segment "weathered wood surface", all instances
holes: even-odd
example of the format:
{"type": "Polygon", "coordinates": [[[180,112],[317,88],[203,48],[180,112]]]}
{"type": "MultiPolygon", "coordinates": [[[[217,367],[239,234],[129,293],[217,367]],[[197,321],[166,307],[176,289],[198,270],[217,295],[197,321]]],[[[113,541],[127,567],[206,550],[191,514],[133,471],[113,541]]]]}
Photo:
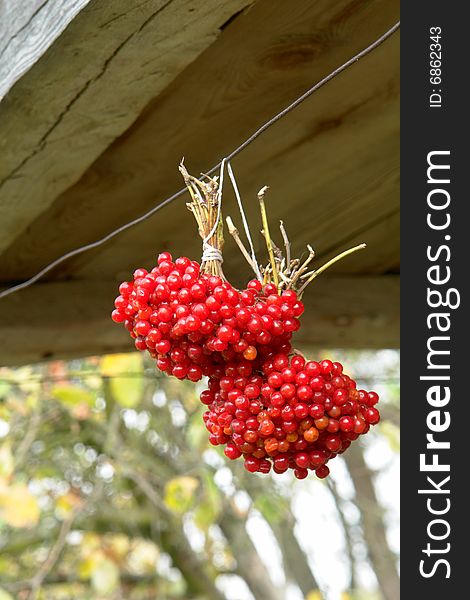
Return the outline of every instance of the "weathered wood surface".
{"type": "MultiPolygon", "coordinates": [[[[184,153],[192,171],[204,170],[233,148],[244,137],[302,91],[386,30],[396,18],[396,5],[392,2],[306,2],[297,2],[295,10],[281,2],[259,2],[244,15],[240,15],[207,50],[150,105],[132,127],[96,161],[78,183],[61,195],[0,258],[2,277],[5,281],[26,277],[66,250],[93,240],[146,209],[181,186],[177,165],[184,153]]],[[[271,186],[269,204],[273,219],[284,217],[300,251],[309,240],[321,256],[348,242],[352,233],[362,233],[367,242],[367,230],[398,210],[398,37],[394,37],[334,81],[266,133],[233,162],[252,219],[256,213],[255,193],[265,182],[271,186]]],[[[62,273],[94,277],[128,270],[137,261],[148,262],[159,245],[198,256],[198,241],[188,236],[189,217],[185,216],[181,199],[147,222],[95,253],[90,253],[67,265],[62,273]]],[[[342,263],[345,272],[364,256],[342,263]]],[[[397,252],[394,238],[381,240],[397,252]]],[[[235,257],[232,272],[240,272],[240,263],[235,257]]],[[[235,212],[233,203],[228,202],[226,212],[235,212]]]]}
{"type": "Polygon", "coordinates": [[[143,2],[124,0],[103,1],[93,0],[80,13],[37,63],[14,87],[0,105],[0,193],[2,205],[2,218],[0,226],[0,251],[6,248],[32,221],[52,204],[57,196],[75,182],[98,156],[131,125],[150,100],[156,96],[220,34],[220,27],[235,13],[252,0],[232,0],[222,3],[217,0],[207,0],[201,4],[193,0],[150,0],[143,2]]]}
{"type": "Polygon", "coordinates": [[[1,0],[0,5],[0,100],[30,67],[35,64],[49,47],[90,0],[1,0]]]}
{"type": "MultiPolygon", "coordinates": [[[[132,342],[124,328],[113,323],[110,318],[110,314],[117,287],[114,282],[83,281],[72,281],[40,284],[3,300],[0,333],[0,365],[24,364],[52,358],[67,358],[112,352],[127,351],[132,348],[132,342]],[[65,296],[68,303],[62,302],[65,296]]],[[[307,308],[303,326],[295,340],[301,345],[328,348],[348,347],[353,348],[393,348],[399,346],[399,277],[391,276],[354,278],[338,277],[319,279],[306,294],[304,298],[307,308]]]]}
{"type": "MultiPolygon", "coordinates": [[[[74,32],[75,39],[82,39],[81,29],[92,24],[85,20],[89,10],[98,10],[92,0],[33,69],[13,89],[4,102],[13,97],[30,108],[23,111],[9,103],[2,109],[13,116],[12,125],[6,125],[0,104],[0,132],[8,132],[7,168],[16,169],[20,161],[31,155],[0,191],[1,211],[8,218],[0,228],[4,250],[0,257],[0,278],[4,283],[22,280],[67,250],[94,240],[141,213],[181,187],[177,165],[183,155],[191,172],[204,171],[241,142],[246,136],[302,92],[386,31],[399,18],[396,0],[348,0],[286,3],[279,0],[259,0],[223,26],[218,9],[194,19],[199,31],[206,31],[206,36],[186,66],[158,53],[159,37],[132,35],[127,62],[119,60],[105,26],[98,59],[84,46],[95,68],[110,59],[103,75],[95,81],[91,72],[82,79],[83,63],[67,60],[71,88],[93,81],[57,122],[44,144],[37,145],[60,103],[50,98],[51,111],[31,110],[37,92],[28,97],[27,79],[44,69],[43,61],[61,61],[54,48],[74,32]],[[152,70],[169,70],[156,84],[146,67],[150,61],[152,70]],[[134,97],[140,93],[147,97],[145,108],[134,97]],[[120,86],[120,73],[133,75],[120,86]],[[119,97],[119,111],[112,103],[119,97]]],[[[318,285],[319,293],[340,275],[358,275],[343,288],[345,308],[349,303],[359,311],[352,320],[340,305],[331,313],[309,311],[304,320],[304,335],[322,346],[395,347],[398,343],[398,308],[385,301],[388,296],[398,304],[397,294],[390,294],[391,273],[399,272],[398,187],[399,147],[399,39],[398,34],[338,77],[269,130],[232,162],[254,231],[257,250],[261,248],[256,192],[264,183],[271,186],[266,200],[273,223],[282,217],[298,254],[309,242],[317,249],[317,266],[344,248],[365,241],[369,249],[355,254],[336,266],[318,285]],[[372,276],[374,291],[363,287],[370,281],[372,276]]],[[[40,304],[29,324],[44,333],[40,310],[49,315],[42,289],[60,288],[58,305],[67,323],[65,347],[58,339],[54,342],[60,356],[124,349],[130,346],[108,319],[111,290],[138,265],[150,266],[161,249],[198,258],[201,244],[182,197],[149,220],[99,249],[69,261],[47,278],[75,280],[38,286],[1,303],[21,303],[23,298],[40,304]],[[96,288],[96,315],[87,294],[76,291],[96,288]],[[93,317],[78,318],[80,311],[93,317]]],[[[231,239],[226,241],[224,269],[237,286],[246,282],[249,272],[231,239]]],[[[39,335],[31,350],[19,347],[14,360],[42,356],[39,335]]],[[[240,223],[233,196],[227,187],[223,209],[240,223]]],[[[188,39],[196,26],[191,20],[174,46],[190,47],[188,39]]],[[[109,22],[108,28],[138,17],[132,12],[109,22]]],[[[0,316],[0,336],[5,332],[7,311],[0,316]]],[[[174,8],[180,0],[169,1],[159,16],[174,8]]],[[[199,11],[204,3],[191,3],[199,11]]],[[[174,26],[170,11],[168,27],[174,26]]]]}

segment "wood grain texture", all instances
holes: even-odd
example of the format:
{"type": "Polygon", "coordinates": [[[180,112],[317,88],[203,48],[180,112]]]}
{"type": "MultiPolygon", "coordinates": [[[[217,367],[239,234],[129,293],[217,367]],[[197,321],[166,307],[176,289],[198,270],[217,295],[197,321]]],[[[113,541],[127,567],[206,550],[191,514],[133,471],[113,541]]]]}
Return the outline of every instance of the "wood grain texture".
{"type": "MultiPolygon", "coordinates": [[[[50,209],[37,218],[0,259],[2,276],[5,281],[27,277],[67,250],[97,238],[143,211],[182,186],[177,165],[183,154],[193,172],[206,169],[235,146],[254,129],[317,80],[383,33],[398,16],[395,2],[309,2],[305,0],[289,6],[281,2],[261,2],[235,20],[205,52],[148,106],[137,122],[96,161],[78,183],[62,194],[50,209]]],[[[342,246],[357,232],[363,232],[363,241],[368,241],[367,230],[398,209],[398,35],[332,82],[267,132],[233,162],[249,215],[257,229],[256,191],[266,183],[272,187],[267,201],[273,221],[283,217],[293,239],[295,252],[303,251],[307,242],[313,243],[320,258],[342,246]]],[[[139,262],[149,264],[158,246],[199,257],[199,244],[181,199],[152,219],[99,250],[79,257],[58,271],[63,276],[83,277],[120,276],[139,262]]],[[[242,260],[227,242],[228,273],[235,276],[244,272],[242,260]]],[[[225,213],[237,213],[230,192],[226,194],[225,213]]],[[[383,244],[396,253],[395,239],[384,239],[383,244]]],[[[337,268],[347,273],[355,258],[337,268]]],[[[259,234],[255,242],[261,246],[259,234]]]]}
{"type": "MultiPolygon", "coordinates": [[[[20,156],[29,156],[45,125],[55,127],[45,143],[5,185],[1,201],[19,221],[0,226],[4,244],[0,259],[0,281],[19,282],[65,252],[94,240],[145,211],[183,185],[177,167],[182,155],[192,173],[206,170],[302,92],[385,32],[399,18],[396,0],[347,0],[286,3],[279,0],[259,0],[221,27],[218,12],[199,19],[197,26],[208,32],[196,56],[185,65],[173,62],[170,53],[186,47],[193,28],[192,20],[170,48],[166,77],[150,74],[167,56],[154,57],[160,41],[133,37],[135,45],[123,63],[116,52],[102,76],[81,94],[89,100],[81,112],[81,95],[55,126],[50,124],[50,111],[13,111],[16,120],[8,130],[19,148],[8,146],[7,159],[12,168],[20,156]],[[142,74],[128,79],[132,94],[142,91],[148,102],[132,104],[116,82],[133,70],[142,74]],[[122,111],[112,103],[123,98],[122,111]],[[15,137],[15,125],[24,135],[15,137]],[[34,133],[24,133],[29,123],[34,133]],[[86,164],[96,150],[92,164],[86,164]],[[132,122],[124,122],[132,112],[132,122]]],[[[366,241],[368,248],[337,265],[305,294],[307,309],[299,339],[301,344],[328,347],[398,347],[399,196],[399,35],[395,35],[372,53],[339,76],[261,136],[232,162],[260,257],[264,260],[256,193],[265,183],[271,187],[266,199],[274,233],[277,219],[283,219],[292,240],[294,254],[301,254],[310,242],[317,252],[317,266],[347,247],[366,241]]],[[[49,281],[1,301],[0,341],[15,337],[15,348],[0,358],[12,364],[50,357],[67,357],[129,349],[129,340],[108,318],[118,281],[128,278],[136,266],[152,266],[157,252],[168,249],[175,254],[200,258],[200,240],[182,197],[155,216],[97,250],[74,258],[47,276],[49,281]],[[33,309],[16,337],[13,324],[26,304],[33,309]]],[[[234,285],[243,286],[251,274],[232,240],[226,239],[224,269],[234,285]]],[[[234,197],[227,185],[222,209],[241,225],[234,197]]],[[[59,42],[76,27],[77,40],[82,27],[79,21],[94,5],[93,1],[65,31],[59,42]]],[[[94,75],[74,72],[70,82],[82,86],[94,75]]],[[[108,28],[138,16],[125,14],[110,21],[108,28]]],[[[104,31],[104,58],[114,42],[104,31]]],[[[60,60],[46,55],[33,69],[40,69],[43,60],[60,60]]],[[[93,63],[91,48],[84,44],[89,60],[93,63]]],[[[58,108],[50,98],[52,114],[58,108]]]]}
{"type": "Polygon", "coordinates": [[[11,88],[24,74],[31,67],[39,60],[44,53],[82,9],[87,5],[90,0],[3,0],[0,4],[0,101],[11,88]]]}
{"type": "Polygon", "coordinates": [[[0,250],[8,246],[36,216],[48,208],[62,191],[77,181],[90,164],[120,135],[130,126],[149,101],[157,95],[220,34],[220,26],[252,0],[233,0],[221,3],[215,0],[199,3],[194,0],[161,0],[101,2],[94,0],[76,17],[63,34],[7,95],[0,106],[0,134],[2,157],[0,168],[0,190],[2,217],[0,228],[0,250]]]}
{"type": "MultiPolygon", "coordinates": [[[[2,300],[2,311],[0,317],[0,365],[13,365],[29,363],[52,358],[69,358],[89,355],[132,350],[132,342],[124,328],[113,323],[109,317],[117,288],[115,282],[79,281],[40,284],[2,300]]],[[[305,296],[306,312],[302,319],[304,325],[296,338],[297,343],[325,348],[393,348],[399,345],[399,310],[398,306],[399,280],[397,276],[352,278],[344,277],[319,279],[305,296]]]]}

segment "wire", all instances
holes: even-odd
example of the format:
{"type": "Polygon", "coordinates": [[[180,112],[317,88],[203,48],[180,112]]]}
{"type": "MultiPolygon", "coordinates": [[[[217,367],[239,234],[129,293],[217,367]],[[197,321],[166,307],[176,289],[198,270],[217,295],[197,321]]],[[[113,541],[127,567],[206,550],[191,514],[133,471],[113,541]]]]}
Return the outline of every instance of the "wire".
{"type": "MultiPolygon", "coordinates": [[[[303,102],[324,85],[379,46],[398,30],[401,22],[397,23],[375,41],[314,85],[303,94],[264,124],[248,137],[245,141],[205,173],[209,175],[218,170],[224,161],[229,161],[240,153],[270,127],[303,102]]],[[[33,276],[25,281],[0,292],[0,299],[8,296],[32,285],[57,266],[71,258],[92,249],[99,247],[123,232],[141,223],[178,198],[186,192],[186,188],[183,188],[164,200],[142,215],[117,228],[100,239],[70,251],[50,263],[33,276]]]]}

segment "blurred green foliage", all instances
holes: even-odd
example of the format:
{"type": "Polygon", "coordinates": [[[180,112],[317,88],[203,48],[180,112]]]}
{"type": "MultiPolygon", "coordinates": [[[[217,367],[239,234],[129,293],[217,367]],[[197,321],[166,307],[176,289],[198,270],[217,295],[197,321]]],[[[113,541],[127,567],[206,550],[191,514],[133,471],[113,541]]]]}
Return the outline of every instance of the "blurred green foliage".
{"type": "MultiPolygon", "coordinates": [[[[196,385],[159,376],[139,352],[0,370],[0,600],[65,599],[166,599],[189,598],[224,599],[222,577],[230,577],[231,597],[276,600],[286,598],[287,582],[306,600],[319,600],[330,597],[322,575],[314,572],[312,558],[293,534],[296,518],[291,505],[297,491],[307,486],[288,477],[277,478],[247,475],[239,461],[229,462],[220,450],[209,446],[202,418],[204,407],[199,403],[196,385]],[[275,582],[246,527],[252,515],[257,515],[270,527],[282,561],[284,585],[275,582]],[[293,555],[302,569],[294,569],[289,562],[293,555]]],[[[389,355],[382,365],[381,375],[391,417],[386,419],[376,435],[383,436],[394,453],[398,450],[397,410],[398,392],[396,377],[399,362],[389,355]]],[[[342,600],[368,600],[380,597],[380,586],[367,590],[350,571],[360,567],[345,557],[346,583],[342,600]]],[[[371,367],[363,353],[346,359],[361,372],[377,376],[378,366],[371,367]]],[[[363,562],[373,569],[365,548],[363,562]]],[[[366,545],[365,538],[359,533],[359,544],[366,545]]]]}

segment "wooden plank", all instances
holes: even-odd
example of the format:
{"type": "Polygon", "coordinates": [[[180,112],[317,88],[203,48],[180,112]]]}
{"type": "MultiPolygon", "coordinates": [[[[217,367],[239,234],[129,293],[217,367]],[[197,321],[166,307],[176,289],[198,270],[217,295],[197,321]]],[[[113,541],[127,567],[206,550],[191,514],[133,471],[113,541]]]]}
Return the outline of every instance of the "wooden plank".
{"type": "Polygon", "coordinates": [[[0,100],[32,65],[34,65],[49,47],[90,0],[3,0],[0,6],[0,100]]]}
{"type": "Polygon", "coordinates": [[[399,275],[384,275],[379,276],[333,277],[322,276],[308,288],[304,295],[304,299],[306,307],[305,314],[302,318],[302,326],[296,336],[299,345],[314,346],[325,348],[399,348],[400,323],[399,318],[400,309],[399,286],[399,275]]]}
{"type": "MultiPolygon", "coordinates": [[[[132,344],[124,328],[116,326],[109,317],[117,287],[116,282],[80,281],[39,284],[3,300],[0,321],[0,365],[15,365],[55,358],[64,358],[131,350],[132,344]]],[[[296,338],[301,345],[328,348],[369,348],[398,347],[399,294],[399,280],[397,276],[380,276],[382,277],[332,278],[326,277],[319,279],[305,295],[306,308],[302,328],[296,338]]]]}
{"type": "Polygon", "coordinates": [[[387,273],[399,273],[400,233],[400,213],[393,210],[390,214],[359,232],[355,232],[350,236],[337,248],[319,257],[318,263],[323,264],[335,256],[338,252],[365,242],[367,247],[345,259],[345,264],[339,262],[332,266],[329,274],[337,275],[346,271],[350,274],[355,274],[359,276],[364,273],[374,274],[387,273]]]}
{"type": "Polygon", "coordinates": [[[201,4],[192,0],[148,0],[144,2],[131,2],[124,0],[101,2],[94,0],[84,8],[38,62],[13,88],[0,105],[0,138],[2,142],[2,161],[0,167],[0,187],[2,219],[0,229],[0,250],[8,246],[36,216],[49,207],[58,194],[75,182],[102,151],[129,127],[150,100],[160,92],[220,34],[220,29],[226,21],[252,0],[207,1],[201,4]]]}
{"type": "MultiPolygon", "coordinates": [[[[259,3],[224,30],[223,34],[147,108],[125,136],[112,145],[93,165],[77,184],[65,192],[10,248],[0,260],[4,280],[23,279],[66,250],[91,241],[138,214],[182,185],[176,166],[183,153],[192,171],[202,170],[232,149],[249,133],[306,88],[384,32],[398,18],[396,2],[316,2],[300,1],[293,6],[279,1],[259,3]]],[[[271,186],[268,201],[272,219],[284,218],[298,253],[311,241],[321,258],[342,245],[353,235],[372,227],[398,208],[398,36],[389,41],[331,83],[271,129],[233,162],[251,222],[257,223],[256,191],[266,182],[271,186]]],[[[82,256],[59,271],[60,275],[88,278],[123,276],[137,263],[150,264],[156,251],[163,248],[198,258],[200,250],[189,215],[185,215],[182,199],[139,227],[123,235],[99,251],[82,256]]],[[[226,271],[240,284],[246,271],[232,244],[227,242],[226,271]]],[[[398,262],[395,240],[383,239],[384,249],[398,262]]],[[[226,213],[238,213],[229,192],[224,200],[226,213]]],[[[343,262],[339,271],[347,274],[355,259],[343,262]]],[[[380,272],[381,265],[374,265],[374,272],[380,272]]]]}

